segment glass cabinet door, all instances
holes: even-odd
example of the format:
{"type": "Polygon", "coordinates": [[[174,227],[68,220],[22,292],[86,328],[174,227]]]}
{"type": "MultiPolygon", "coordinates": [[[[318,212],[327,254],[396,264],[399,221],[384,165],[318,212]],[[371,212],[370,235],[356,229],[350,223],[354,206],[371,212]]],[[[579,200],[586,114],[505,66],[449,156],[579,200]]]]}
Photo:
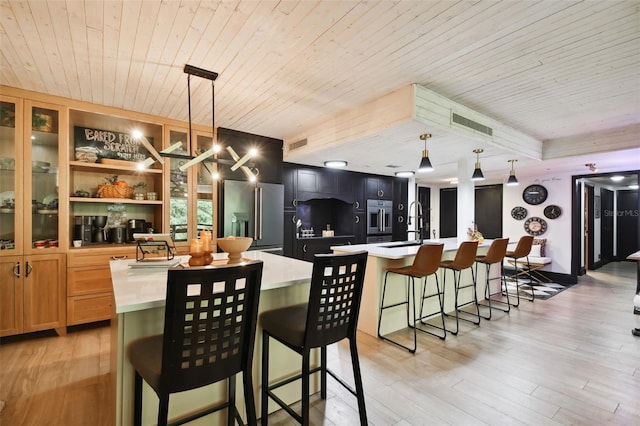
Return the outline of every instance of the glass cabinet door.
{"type": "MultiPolygon", "coordinates": [[[[215,199],[217,194],[216,190],[217,178],[215,177],[218,171],[217,163],[203,161],[197,165],[197,175],[196,214],[197,232],[204,230],[213,231],[214,239],[216,235],[215,226],[215,199]]],[[[193,155],[197,155],[212,148],[213,138],[207,135],[196,135],[196,151],[193,155]]]]}
{"type": "MultiPolygon", "coordinates": [[[[174,241],[188,241],[188,220],[189,216],[188,187],[188,170],[182,171],[178,168],[187,162],[187,159],[174,158],[168,157],[169,169],[169,198],[169,230],[173,237],[174,241]]],[[[188,132],[185,130],[179,130],[169,129],[169,144],[166,146],[172,146],[177,143],[180,143],[180,147],[172,151],[172,154],[188,156],[190,151],[188,141],[188,132]]]]}
{"type": "Polygon", "coordinates": [[[25,107],[26,135],[30,135],[29,144],[25,144],[24,160],[25,170],[30,170],[30,174],[25,172],[24,189],[25,198],[23,204],[25,220],[25,232],[24,239],[25,249],[33,248],[39,250],[43,249],[48,251],[57,250],[62,245],[60,241],[59,199],[64,199],[60,193],[60,182],[65,182],[60,177],[61,172],[66,177],[66,170],[60,163],[60,148],[62,139],[59,124],[61,120],[59,107],[53,106],[49,107],[32,104],[27,101],[25,107]]]}
{"type": "Polygon", "coordinates": [[[17,231],[22,229],[22,221],[23,215],[19,214],[22,192],[17,188],[18,178],[21,174],[21,164],[22,150],[17,148],[23,145],[16,142],[22,138],[22,104],[20,100],[2,96],[0,100],[0,255],[22,254],[22,240],[18,238],[17,231]]]}

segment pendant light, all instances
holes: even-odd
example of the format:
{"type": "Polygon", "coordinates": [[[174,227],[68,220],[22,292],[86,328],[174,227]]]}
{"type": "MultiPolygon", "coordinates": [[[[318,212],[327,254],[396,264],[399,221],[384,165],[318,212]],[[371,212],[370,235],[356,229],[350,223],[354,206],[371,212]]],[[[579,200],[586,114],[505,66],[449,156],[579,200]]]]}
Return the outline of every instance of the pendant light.
{"type": "Polygon", "coordinates": [[[417,171],[421,173],[425,172],[429,172],[433,171],[433,167],[428,156],[428,151],[426,148],[426,143],[427,139],[431,138],[432,134],[426,133],[420,135],[420,139],[424,141],[424,145],[425,147],[422,153],[422,158],[419,167],[417,171]]]}
{"type": "Polygon", "coordinates": [[[510,174],[506,183],[507,186],[515,186],[519,184],[519,183],[515,175],[514,166],[514,162],[515,162],[519,161],[516,159],[512,159],[507,161],[511,163],[511,169],[510,174]]]}
{"type": "Polygon", "coordinates": [[[484,176],[482,172],[479,160],[479,154],[483,152],[483,149],[475,149],[472,151],[476,154],[477,158],[475,165],[475,167],[471,180],[477,181],[482,180],[484,180],[484,176]]]}

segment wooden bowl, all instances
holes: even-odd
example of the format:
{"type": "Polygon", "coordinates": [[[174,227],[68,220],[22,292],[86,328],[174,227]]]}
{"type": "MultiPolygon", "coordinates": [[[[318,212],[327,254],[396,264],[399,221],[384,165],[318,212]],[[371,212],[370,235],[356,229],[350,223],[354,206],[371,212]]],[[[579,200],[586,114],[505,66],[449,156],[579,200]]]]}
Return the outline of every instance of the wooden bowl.
{"type": "Polygon", "coordinates": [[[219,238],[216,240],[218,247],[228,254],[229,261],[230,263],[239,262],[242,256],[242,252],[246,251],[249,248],[253,241],[253,238],[249,237],[231,237],[231,239],[227,238],[219,238]]]}

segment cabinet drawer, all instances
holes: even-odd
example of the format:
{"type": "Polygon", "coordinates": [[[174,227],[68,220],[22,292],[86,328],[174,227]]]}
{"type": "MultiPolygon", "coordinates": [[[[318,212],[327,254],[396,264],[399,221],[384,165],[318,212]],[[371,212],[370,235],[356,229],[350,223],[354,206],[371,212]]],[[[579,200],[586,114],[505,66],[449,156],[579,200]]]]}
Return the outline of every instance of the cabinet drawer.
{"type": "Polygon", "coordinates": [[[121,247],[107,250],[106,249],[92,250],[84,250],[70,251],[67,255],[67,267],[86,266],[90,266],[94,265],[99,266],[108,266],[111,260],[120,258],[131,259],[135,259],[136,251],[136,247],[121,247]]]}
{"type": "Polygon", "coordinates": [[[71,297],[67,298],[67,325],[74,325],[111,319],[113,314],[113,298],[111,294],[99,294],[101,295],[79,296],[71,297]]]}
{"type": "Polygon", "coordinates": [[[73,296],[85,294],[100,293],[112,293],[112,285],[110,271],[109,267],[102,267],[100,268],[92,267],[67,268],[67,296],[73,296]]]}

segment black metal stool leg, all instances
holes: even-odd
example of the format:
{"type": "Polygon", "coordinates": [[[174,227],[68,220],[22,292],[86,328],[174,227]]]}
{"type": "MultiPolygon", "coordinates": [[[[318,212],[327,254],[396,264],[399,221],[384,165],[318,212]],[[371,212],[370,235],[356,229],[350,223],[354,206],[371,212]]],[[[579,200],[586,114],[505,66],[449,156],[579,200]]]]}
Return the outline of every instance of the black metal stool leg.
{"type": "Polygon", "coordinates": [[[135,371],[134,386],[134,426],[142,426],[142,378],[137,371],[135,371]]]}
{"type": "Polygon", "coordinates": [[[443,331],[442,335],[434,333],[422,328],[418,328],[418,330],[437,337],[443,340],[446,338],[446,328],[445,324],[443,303],[440,290],[438,278],[437,274],[434,274],[436,285],[436,294],[427,295],[428,276],[424,278],[422,291],[420,313],[418,318],[421,324],[425,326],[435,328],[443,331]],[[424,319],[435,314],[435,313],[425,314],[423,312],[425,300],[437,295],[438,299],[439,312],[442,323],[441,327],[426,322],[424,319]]]}
{"type": "Polygon", "coordinates": [[[263,331],[262,336],[262,370],[261,403],[261,426],[268,426],[268,398],[269,376],[268,372],[269,364],[269,335],[263,331]]]}
{"type": "MultiPolygon", "coordinates": [[[[520,294],[518,278],[518,272],[517,259],[514,258],[513,261],[515,273],[511,276],[515,279],[516,289],[516,303],[511,305],[514,307],[518,307],[520,303],[520,294]]],[[[508,294],[508,289],[507,292],[508,294]]]]}
{"type": "Polygon", "coordinates": [[[490,281],[490,273],[491,263],[485,263],[486,269],[486,278],[485,297],[487,304],[479,303],[480,306],[488,307],[489,311],[488,316],[481,316],[485,319],[491,320],[492,316],[492,311],[495,309],[509,314],[511,305],[505,277],[504,277],[501,264],[500,265],[501,270],[499,275],[500,283],[499,290],[493,293],[491,292],[490,281]],[[501,300],[494,300],[493,297],[498,294],[506,296],[507,301],[505,302],[501,300]],[[494,304],[506,306],[506,309],[502,309],[494,304]]]}
{"type": "MultiPolygon", "coordinates": [[[[459,330],[459,324],[458,303],[458,299],[459,287],[458,289],[459,274],[456,274],[456,269],[450,269],[453,274],[454,284],[453,282],[454,288],[454,309],[455,315],[445,313],[445,316],[450,317],[455,317],[456,321],[456,327],[455,331],[447,329],[448,332],[454,335],[457,335],[459,330]]],[[[446,288],[444,288],[446,285],[446,273],[447,269],[445,269],[444,274],[443,285],[443,293],[446,293],[446,288]]],[[[443,303],[444,301],[444,294],[443,296],[443,303]]]]}
{"type": "Polygon", "coordinates": [[[475,314],[471,314],[473,315],[477,318],[477,322],[473,321],[471,321],[475,324],[479,325],[481,320],[477,295],[477,268],[475,274],[473,268],[471,268],[472,278],[473,302],[476,312],[475,314]]]}
{"type": "Polygon", "coordinates": [[[415,328],[415,292],[413,297],[414,321],[413,326],[410,322],[409,303],[410,303],[409,296],[409,292],[413,286],[409,284],[409,278],[413,279],[413,277],[407,277],[407,298],[405,302],[400,302],[385,306],[384,301],[386,292],[387,278],[390,272],[386,271],[385,276],[380,304],[377,333],[379,338],[389,342],[405,349],[412,353],[415,353],[417,346],[417,340],[415,328]],[[406,304],[406,310],[408,327],[413,328],[414,338],[414,346],[411,348],[393,340],[381,334],[382,313],[384,309],[400,306],[406,304]]]}

